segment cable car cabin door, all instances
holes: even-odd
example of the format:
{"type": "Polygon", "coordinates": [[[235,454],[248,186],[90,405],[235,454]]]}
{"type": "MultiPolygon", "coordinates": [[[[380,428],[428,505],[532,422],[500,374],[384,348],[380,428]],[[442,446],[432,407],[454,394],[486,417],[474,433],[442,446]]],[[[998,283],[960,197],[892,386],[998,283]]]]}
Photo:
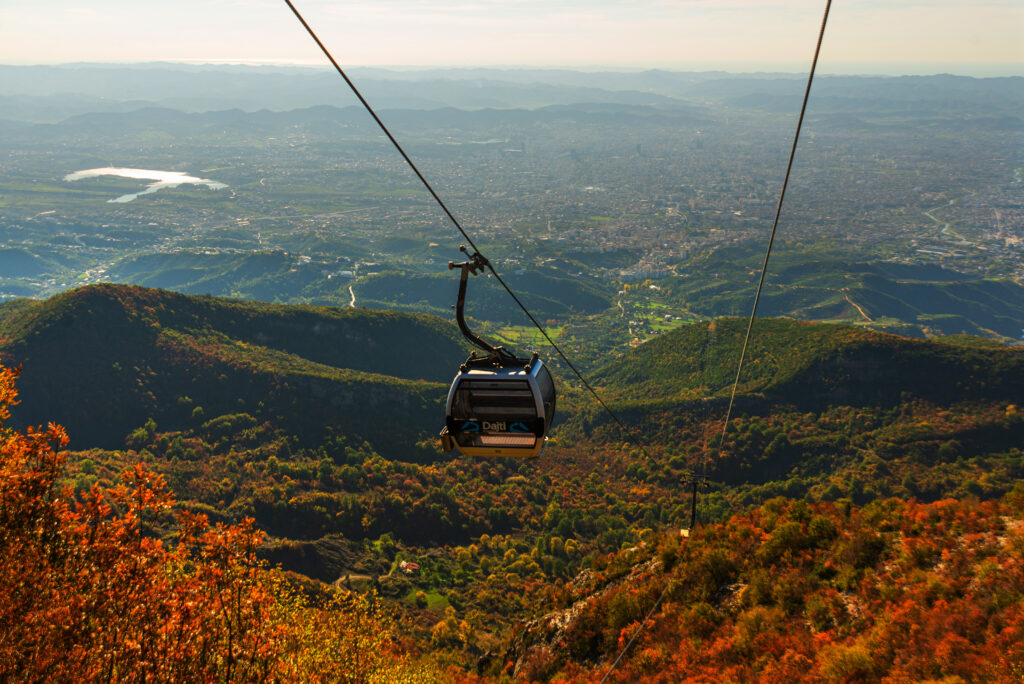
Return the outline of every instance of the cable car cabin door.
{"type": "Polygon", "coordinates": [[[448,396],[446,416],[447,431],[455,447],[466,456],[534,458],[542,452],[547,439],[545,434],[553,413],[554,397],[547,401],[541,385],[551,386],[549,373],[540,362],[529,370],[523,367],[501,368],[470,368],[459,373],[454,380],[448,396]],[[547,382],[538,383],[537,375],[541,370],[547,382]]]}

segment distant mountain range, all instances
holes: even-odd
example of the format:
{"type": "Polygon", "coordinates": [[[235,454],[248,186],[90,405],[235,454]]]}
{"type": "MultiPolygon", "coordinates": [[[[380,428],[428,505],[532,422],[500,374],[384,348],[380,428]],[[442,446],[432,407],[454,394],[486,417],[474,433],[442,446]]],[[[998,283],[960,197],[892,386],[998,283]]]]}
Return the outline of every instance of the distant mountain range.
{"type": "MultiPolygon", "coordinates": [[[[238,108],[249,111],[262,109],[285,110],[322,105],[343,107],[358,104],[335,73],[326,69],[254,67],[191,67],[167,64],[107,66],[73,65],[55,66],[0,66],[0,106],[4,119],[53,123],[77,114],[92,112],[126,112],[152,106],[198,112],[238,108]]],[[[589,103],[637,105],[664,105],[682,101],[707,102],[789,112],[803,87],[802,74],[729,74],[722,72],[676,72],[657,70],[638,72],[583,72],[555,69],[443,69],[407,71],[355,68],[350,71],[365,96],[380,109],[506,109],[589,103]]],[[[1015,77],[981,79],[948,75],[895,77],[821,76],[815,82],[815,111],[820,112],[872,112],[886,111],[938,115],[986,111],[990,115],[1018,116],[1024,105],[1024,79],[1015,77]]]]}
{"type": "MultiPolygon", "coordinates": [[[[0,121],[0,135],[16,136],[21,141],[34,140],[45,143],[83,136],[151,136],[154,130],[163,135],[194,139],[209,133],[230,135],[232,140],[280,135],[286,129],[322,139],[375,136],[378,130],[361,107],[353,105],[342,107],[320,105],[284,112],[265,110],[250,112],[237,108],[197,113],[150,105],[128,111],[93,111],[75,114],[56,122],[0,121]]],[[[680,102],[648,106],[605,103],[588,103],[546,106],[533,109],[487,109],[470,111],[448,107],[425,110],[407,108],[387,110],[386,118],[390,125],[407,129],[459,131],[461,135],[491,135],[499,127],[557,123],[580,124],[588,123],[627,126],[633,124],[692,124],[708,120],[709,114],[702,108],[680,102]]]]}

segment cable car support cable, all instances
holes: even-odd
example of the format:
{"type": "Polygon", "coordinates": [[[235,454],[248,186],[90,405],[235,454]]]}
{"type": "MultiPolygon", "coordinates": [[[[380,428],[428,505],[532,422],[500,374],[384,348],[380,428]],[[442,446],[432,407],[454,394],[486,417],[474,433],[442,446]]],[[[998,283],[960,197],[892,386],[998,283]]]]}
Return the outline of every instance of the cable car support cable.
{"type": "MultiPolygon", "coordinates": [[[[830,9],[831,0],[827,0],[806,87],[794,138],[769,241],[766,251],[763,266],[738,364],[736,377],[733,386],[718,449],[720,454],[728,427],[756,312],[766,276],[772,248],[777,230],[784,198],[794,160],[800,133],[807,106],[830,9]]],[[[623,657],[646,627],[648,622],[671,588],[672,584],[668,582],[665,587],[647,615],[628,643],[624,647],[600,681],[604,683],[616,668],[623,657]]],[[[707,482],[705,474],[701,482],[693,477],[693,518],[695,523],[696,499],[699,486],[707,482]]],[[[706,472],[709,453],[705,452],[704,472],[706,472]]]]}
{"type": "MultiPolygon", "coordinates": [[[[795,133],[771,231],[755,296],[738,362],[737,369],[723,426],[716,452],[720,453],[724,443],[731,417],[755,318],[766,277],[770,258],[792,169],[814,77],[832,0],[827,0],[817,42],[808,78],[795,133]]],[[[710,454],[705,453],[705,473],[708,458],[710,454]]]]}
{"type": "MultiPolygon", "coordinates": [[[[283,0],[357,98],[442,210],[476,254],[481,255],[480,250],[445,203],[358,89],[293,3],[289,0],[283,0]]],[[[483,259],[486,268],[512,298],[548,343],[582,383],[606,413],[611,416],[626,437],[638,447],[644,449],[632,432],[607,405],[592,386],[526,307],[519,298],[500,276],[488,260],[483,259]]]]}

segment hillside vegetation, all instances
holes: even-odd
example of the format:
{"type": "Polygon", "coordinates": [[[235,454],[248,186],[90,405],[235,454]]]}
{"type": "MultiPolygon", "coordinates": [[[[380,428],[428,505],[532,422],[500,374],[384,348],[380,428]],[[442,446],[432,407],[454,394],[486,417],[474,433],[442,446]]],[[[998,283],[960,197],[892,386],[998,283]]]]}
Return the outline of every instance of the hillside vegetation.
{"type": "Polygon", "coordinates": [[[722,523],[707,526],[687,540],[670,534],[595,560],[591,569],[563,587],[563,607],[530,623],[512,640],[505,658],[516,680],[593,682],[611,671],[610,682],[768,681],[773,682],[936,681],[1016,682],[1024,673],[1024,647],[1018,635],[1024,627],[1024,490],[1019,489],[1002,504],[947,501],[925,504],[887,499],[856,510],[849,505],[815,505],[778,499],[722,523]],[[624,660],[613,670],[612,660],[633,637],[638,637],[624,660]]]}
{"type": "Polygon", "coordinates": [[[124,471],[114,487],[95,486],[77,495],[59,482],[65,458],[58,450],[68,442],[59,425],[20,433],[3,426],[17,400],[14,371],[0,367],[0,427],[4,434],[0,458],[0,583],[5,599],[0,607],[0,679],[7,681],[119,681],[138,678],[155,681],[264,681],[269,680],[436,681],[436,669],[411,661],[394,642],[393,616],[369,599],[320,587],[314,597],[303,591],[302,580],[261,566],[253,554],[263,537],[248,518],[235,525],[211,525],[207,517],[178,510],[162,479],[138,463],[124,471]]]}
{"type": "MultiPolygon", "coordinates": [[[[624,444],[623,434],[564,380],[558,384],[567,408],[544,457],[529,463],[462,458],[436,448],[446,377],[464,357],[450,326],[431,316],[254,304],[120,286],[89,287],[43,302],[13,301],[0,308],[4,355],[24,362],[24,384],[48,389],[18,409],[61,407],[87,431],[103,424],[112,442],[99,449],[75,445],[60,474],[75,501],[115,487],[138,464],[164,480],[179,509],[229,525],[248,519],[267,536],[254,555],[308,578],[310,588],[330,584],[377,596],[406,619],[405,636],[461,668],[476,662],[480,676],[544,679],[557,673],[586,682],[611,660],[666,583],[680,582],[656,619],[666,626],[627,659],[620,682],[664,666],[666,672],[731,672],[739,679],[775,672],[783,655],[823,679],[922,671],[922,664],[901,666],[910,646],[896,638],[890,655],[871,656],[889,637],[880,622],[861,619],[877,605],[863,582],[889,571],[893,582],[877,609],[893,613],[901,595],[920,602],[930,586],[921,571],[949,583],[959,611],[974,603],[989,612],[977,632],[997,641],[1016,615],[1000,601],[978,594],[968,575],[949,575],[944,564],[899,566],[898,536],[880,530],[920,511],[947,511],[936,501],[959,498],[954,519],[985,518],[984,533],[1011,540],[1018,511],[1013,487],[1024,477],[1024,412],[1014,403],[1023,378],[1019,351],[964,337],[941,342],[914,340],[842,326],[759,319],[736,411],[720,451],[717,442],[744,321],[729,319],[685,326],[629,352],[594,377],[618,414],[640,433],[643,449],[624,444]],[[705,470],[711,481],[698,510],[707,527],[683,545],[658,531],[689,524],[690,498],[683,478],[705,470]],[[718,647],[709,654],[674,642],[693,612],[709,622],[694,634],[718,647]],[[439,367],[403,351],[409,336],[452,360],[439,367]],[[521,623],[550,613],[571,635],[521,623]],[[763,587],[792,587],[799,600],[763,587]],[[711,580],[696,580],[707,563],[711,580]]],[[[970,541],[960,552],[969,564],[987,553],[1012,570],[1015,548],[970,541]]],[[[931,544],[949,544],[951,530],[899,530],[931,544]]],[[[934,612],[906,616],[912,628],[931,623],[934,612]]],[[[968,659],[985,651],[974,636],[965,636],[968,659]]]]}
{"type": "Polygon", "coordinates": [[[384,451],[414,442],[420,431],[433,424],[444,391],[442,385],[465,356],[456,328],[434,317],[390,312],[273,305],[184,295],[136,287],[103,285],[78,289],[41,302],[12,301],[0,308],[0,356],[7,365],[24,365],[22,419],[32,423],[52,418],[69,427],[78,446],[122,446],[127,434],[151,418],[166,427],[186,427],[225,413],[249,412],[279,422],[294,434],[322,435],[328,427],[377,443],[384,451]]]}
{"type": "MultiPolygon", "coordinates": [[[[758,319],[753,330],[739,387],[740,394],[761,396],[773,402],[812,407],[828,404],[889,406],[911,397],[940,402],[1016,400],[1024,373],[1024,349],[963,344],[956,338],[928,342],[841,325],[806,323],[788,319],[758,319]]],[[[747,324],[746,319],[728,318],[687,326],[646,343],[598,371],[594,379],[615,397],[648,401],[696,399],[702,397],[727,396],[732,386],[747,324]]]]}
{"type": "MultiPolygon", "coordinates": [[[[766,283],[759,309],[761,316],[788,316],[806,320],[843,322],[920,337],[941,335],[970,334],[1019,341],[1024,333],[1024,286],[1010,278],[981,278],[934,265],[856,259],[853,254],[789,243],[774,260],[771,276],[766,283]]],[[[696,255],[676,270],[681,274],[659,283],[669,301],[682,301],[692,311],[703,316],[748,315],[751,293],[762,255],[752,246],[736,246],[696,255]]]]}

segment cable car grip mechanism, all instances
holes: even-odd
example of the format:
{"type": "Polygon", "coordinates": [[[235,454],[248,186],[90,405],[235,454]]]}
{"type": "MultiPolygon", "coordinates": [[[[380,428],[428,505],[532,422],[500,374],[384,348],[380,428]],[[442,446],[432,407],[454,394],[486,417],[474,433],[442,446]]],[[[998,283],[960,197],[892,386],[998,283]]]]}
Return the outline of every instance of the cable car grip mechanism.
{"type": "MultiPolygon", "coordinates": [[[[460,247],[460,251],[466,254],[469,260],[461,263],[449,262],[449,270],[460,268],[461,272],[457,303],[454,307],[459,328],[463,335],[471,342],[488,353],[488,358],[492,358],[498,362],[507,359],[514,359],[515,357],[501,347],[492,345],[471,331],[466,322],[464,313],[468,276],[471,274],[475,275],[484,271],[489,265],[488,260],[476,251],[471,253],[464,245],[460,247]]],[[[469,361],[476,360],[476,352],[474,352],[469,361]]]]}

